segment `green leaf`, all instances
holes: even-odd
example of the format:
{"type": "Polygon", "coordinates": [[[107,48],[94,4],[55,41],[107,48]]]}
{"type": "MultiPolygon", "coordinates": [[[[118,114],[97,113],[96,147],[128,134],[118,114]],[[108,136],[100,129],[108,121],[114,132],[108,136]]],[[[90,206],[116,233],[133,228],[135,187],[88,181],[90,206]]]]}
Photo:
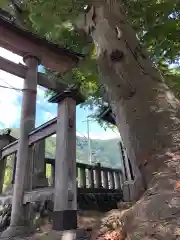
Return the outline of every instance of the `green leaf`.
{"type": "Polygon", "coordinates": [[[0,0],[0,8],[3,8],[7,6],[8,4],[8,0],[0,0]]]}

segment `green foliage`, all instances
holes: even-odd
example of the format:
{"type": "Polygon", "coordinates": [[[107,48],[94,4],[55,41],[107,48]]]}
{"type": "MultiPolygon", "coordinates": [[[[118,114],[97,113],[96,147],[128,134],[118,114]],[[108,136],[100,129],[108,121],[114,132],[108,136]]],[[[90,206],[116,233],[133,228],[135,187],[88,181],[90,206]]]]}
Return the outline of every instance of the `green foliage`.
{"type": "MultiPolygon", "coordinates": [[[[100,163],[104,166],[113,167],[120,167],[121,165],[121,159],[118,146],[118,139],[115,139],[111,140],[91,140],[92,154],[93,163],[100,163]]],[[[80,137],[77,136],[76,141],[76,156],[77,162],[88,163],[88,142],[86,138],[80,137]]],[[[56,141],[56,137],[48,137],[46,141],[46,157],[53,158],[55,158],[56,141]]],[[[50,166],[47,171],[47,174],[49,177],[50,173],[50,166]]]]}
{"type": "MultiPolygon", "coordinates": [[[[81,33],[76,31],[74,24],[79,12],[83,11],[87,1],[83,0],[27,0],[17,1],[22,10],[21,14],[16,14],[17,18],[20,18],[29,29],[55,43],[65,46],[65,47],[77,52],[82,53],[86,56],[85,61],[70,73],[64,74],[58,74],[48,70],[46,70],[49,75],[57,75],[58,79],[69,84],[75,83],[84,95],[90,99],[86,102],[91,108],[94,103],[99,109],[103,105],[101,93],[99,89],[98,72],[95,59],[94,58],[95,54],[94,47],[88,37],[81,33]]],[[[162,73],[172,78],[173,88],[179,93],[179,74],[175,74],[170,71],[168,65],[170,63],[175,63],[179,60],[180,44],[179,38],[180,24],[180,0],[175,0],[122,0],[130,21],[136,31],[141,43],[147,48],[153,61],[162,73]],[[174,84],[174,76],[175,76],[177,84],[174,84]]],[[[5,5],[5,0],[3,0],[1,5],[1,7],[5,5]]],[[[168,83],[172,81],[168,79],[168,83]]]]}
{"type": "MultiPolygon", "coordinates": [[[[93,161],[94,163],[98,163],[98,162],[105,166],[114,167],[119,167],[121,164],[121,158],[118,145],[119,139],[113,139],[111,140],[91,140],[92,151],[93,155],[93,161]]],[[[76,156],[77,162],[89,163],[88,162],[88,142],[86,138],[77,136],[76,141],[76,147],[77,151],[76,152],[76,156]]],[[[55,158],[56,141],[56,137],[47,137],[45,146],[46,152],[46,157],[51,158],[55,158]]],[[[12,129],[12,134],[13,136],[18,138],[19,134],[19,129],[12,129]]],[[[48,166],[47,175],[48,176],[50,176],[50,166],[48,166]]]]}

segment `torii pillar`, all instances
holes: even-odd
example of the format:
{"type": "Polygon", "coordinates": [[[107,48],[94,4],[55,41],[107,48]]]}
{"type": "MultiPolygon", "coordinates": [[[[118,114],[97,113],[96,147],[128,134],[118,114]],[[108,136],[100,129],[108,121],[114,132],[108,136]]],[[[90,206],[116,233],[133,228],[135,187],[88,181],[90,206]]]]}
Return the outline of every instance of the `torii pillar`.
{"type": "Polygon", "coordinates": [[[76,105],[83,101],[80,95],[75,89],[70,91],[66,91],[62,94],[58,94],[51,98],[49,101],[53,103],[58,103],[57,129],[56,132],[56,148],[55,171],[54,201],[53,224],[53,229],[57,231],[72,230],[77,228],[77,196],[76,173],[76,105]]]}
{"type": "Polygon", "coordinates": [[[14,189],[13,193],[12,206],[11,221],[10,226],[7,230],[2,233],[1,238],[10,238],[23,235],[28,235],[29,231],[30,231],[31,227],[30,213],[29,206],[23,204],[24,193],[25,187],[27,190],[27,181],[31,186],[31,180],[26,178],[30,178],[30,169],[27,168],[31,165],[30,161],[33,159],[29,157],[28,134],[34,129],[35,125],[36,104],[37,86],[38,60],[36,57],[27,55],[24,60],[27,66],[27,74],[24,80],[23,94],[21,111],[20,130],[20,136],[18,145],[17,158],[15,178],[14,189]]]}

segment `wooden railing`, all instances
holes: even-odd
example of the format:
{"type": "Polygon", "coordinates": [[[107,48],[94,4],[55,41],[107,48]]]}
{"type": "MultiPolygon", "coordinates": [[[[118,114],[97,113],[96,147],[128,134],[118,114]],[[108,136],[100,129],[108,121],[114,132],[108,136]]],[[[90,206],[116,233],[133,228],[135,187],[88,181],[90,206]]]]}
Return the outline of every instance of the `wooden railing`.
{"type": "Polygon", "coordinates": [[[90,165],[81,163],[77,163],[77,177],[78,187],[83,188],[94,188],[101,189],[99,188],[110,189],[119,189],[121,188],[122,180],[122,173],[120,169],[113,169],[105,167],[103,167],[99,164],[95,165],[90,165]]]}
{"type": "MultiPolygon", "coordinates": [[[[55,118],[49,121],[37,128],[32,131],[29,135],[29,145],[32,145],[39,141],[44,139],[56,133],[56,127],[57,119],[55,118]]],[[[18,147],[18,140],[6,146],[1,150],[2,158],[3,158],[17,151],[18,147]]]]}
{"type": "MultiPolygon", "coordinates": [[[[77,172],[77,184],[78,188],[83,189],[87,189],[91,190],[96,189],[100,190],[100,188],[103,192],[103,189],[110,190],[116,190],[121,189],[123,182],[123,174],[121,169],[115,169],[106,167],[102,167],[101,164],[91,165],[86,164],[77,162],[76,166],[77,172]]],[[[51,164],[52,172],[52,185],[54,182],[55,173],[54,167],[55,169],[55,160],[50,158],[46,158],[46,163],[51,164]]]]}
{"type": "MultiPolygon", "coordinates": [[[[123,178],[123,174],[121,169],[114,169],[103,167],[99,164],[95,165],[90,165],[82,163],[77,163],[77,185],[79,189],[84,189],[84,191],[93,191],[93,189],[97,189],[97,191],[109,190],[117,190],[121,189],[124,180],[123,178]]],[[[29,135],[29,146],[33,145],[40,141],[42,141],[46,138],[56,133],[56,126],[57,120],[55,118],[33,130],[29,135]]],[[[6,146],[1,149],[0,152],[1,153],[0,160],[1,165],[5,166],[3,162],[6,162],[6,158],[11,155],[13,156],[14,166],[12,181],[13,184],[14,182],[16,163],[16,155],[18,147],[18,140],[6,146]]],[[[46,158],[46,163],[51,164],[51,186],[53,186],[55,181],[55,160],[53,159],[46,158]]],[[[0,192],[2,192],[2,185],[3,177],[2,177],[4,169],[1,169],[0,180],[0,192]]]]}

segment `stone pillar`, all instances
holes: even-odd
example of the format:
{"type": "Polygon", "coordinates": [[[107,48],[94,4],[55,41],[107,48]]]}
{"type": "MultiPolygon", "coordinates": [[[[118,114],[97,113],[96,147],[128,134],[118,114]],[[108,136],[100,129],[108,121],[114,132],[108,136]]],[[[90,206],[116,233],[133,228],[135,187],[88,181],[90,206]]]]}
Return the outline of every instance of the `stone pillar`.
{"type": "Polygon", "coordinates": [[[27,73],[26,79],[24,81],[23,95],[21,112],[20,131],[20,135],[18,147],[16,168],[14,189],[13,194],[12,210],[10,227],[2,234],[2,237],[10,237],[28,234],[30,230],[30,215],[28,206],[23,205],[23,201],[25,184],[25,179],[31,174],[31,169],[27,169],[32,165],[28,161],[33,158],[28,156],[29,152],[28,141],[28,136],[30,132],[34,129],[35,125],[36,102],[37,84],[37,72],[38,62],[37,58],[31,56],[27,56],[24,60],[28,68],[27,73]]]}
{"type": "Polygon", "coordinates": [[[47,187],[48,185],[48,180],[46,177],[46,170],[45,153],[45,140],[41,140],[41,141],[34,144],[33,149],[33,181],[32,185],[33,189],[38,188],[47,187]]]}
{"type": "Polygon", "coordinates": [[[56,144],[55,177],[54,204],[53,221],[53,229],[59,231],[75,229],[77,228],[77,197],[76,174],[76,104],[77,94],[78,93],[74,92],[67,91],[62,94],[59,94],[54,97],[50,99],[50,102],[58,103],[57,129],[56,136],[56,144]],[[72,193],[70,199],[70,192],[72,193]]]}

